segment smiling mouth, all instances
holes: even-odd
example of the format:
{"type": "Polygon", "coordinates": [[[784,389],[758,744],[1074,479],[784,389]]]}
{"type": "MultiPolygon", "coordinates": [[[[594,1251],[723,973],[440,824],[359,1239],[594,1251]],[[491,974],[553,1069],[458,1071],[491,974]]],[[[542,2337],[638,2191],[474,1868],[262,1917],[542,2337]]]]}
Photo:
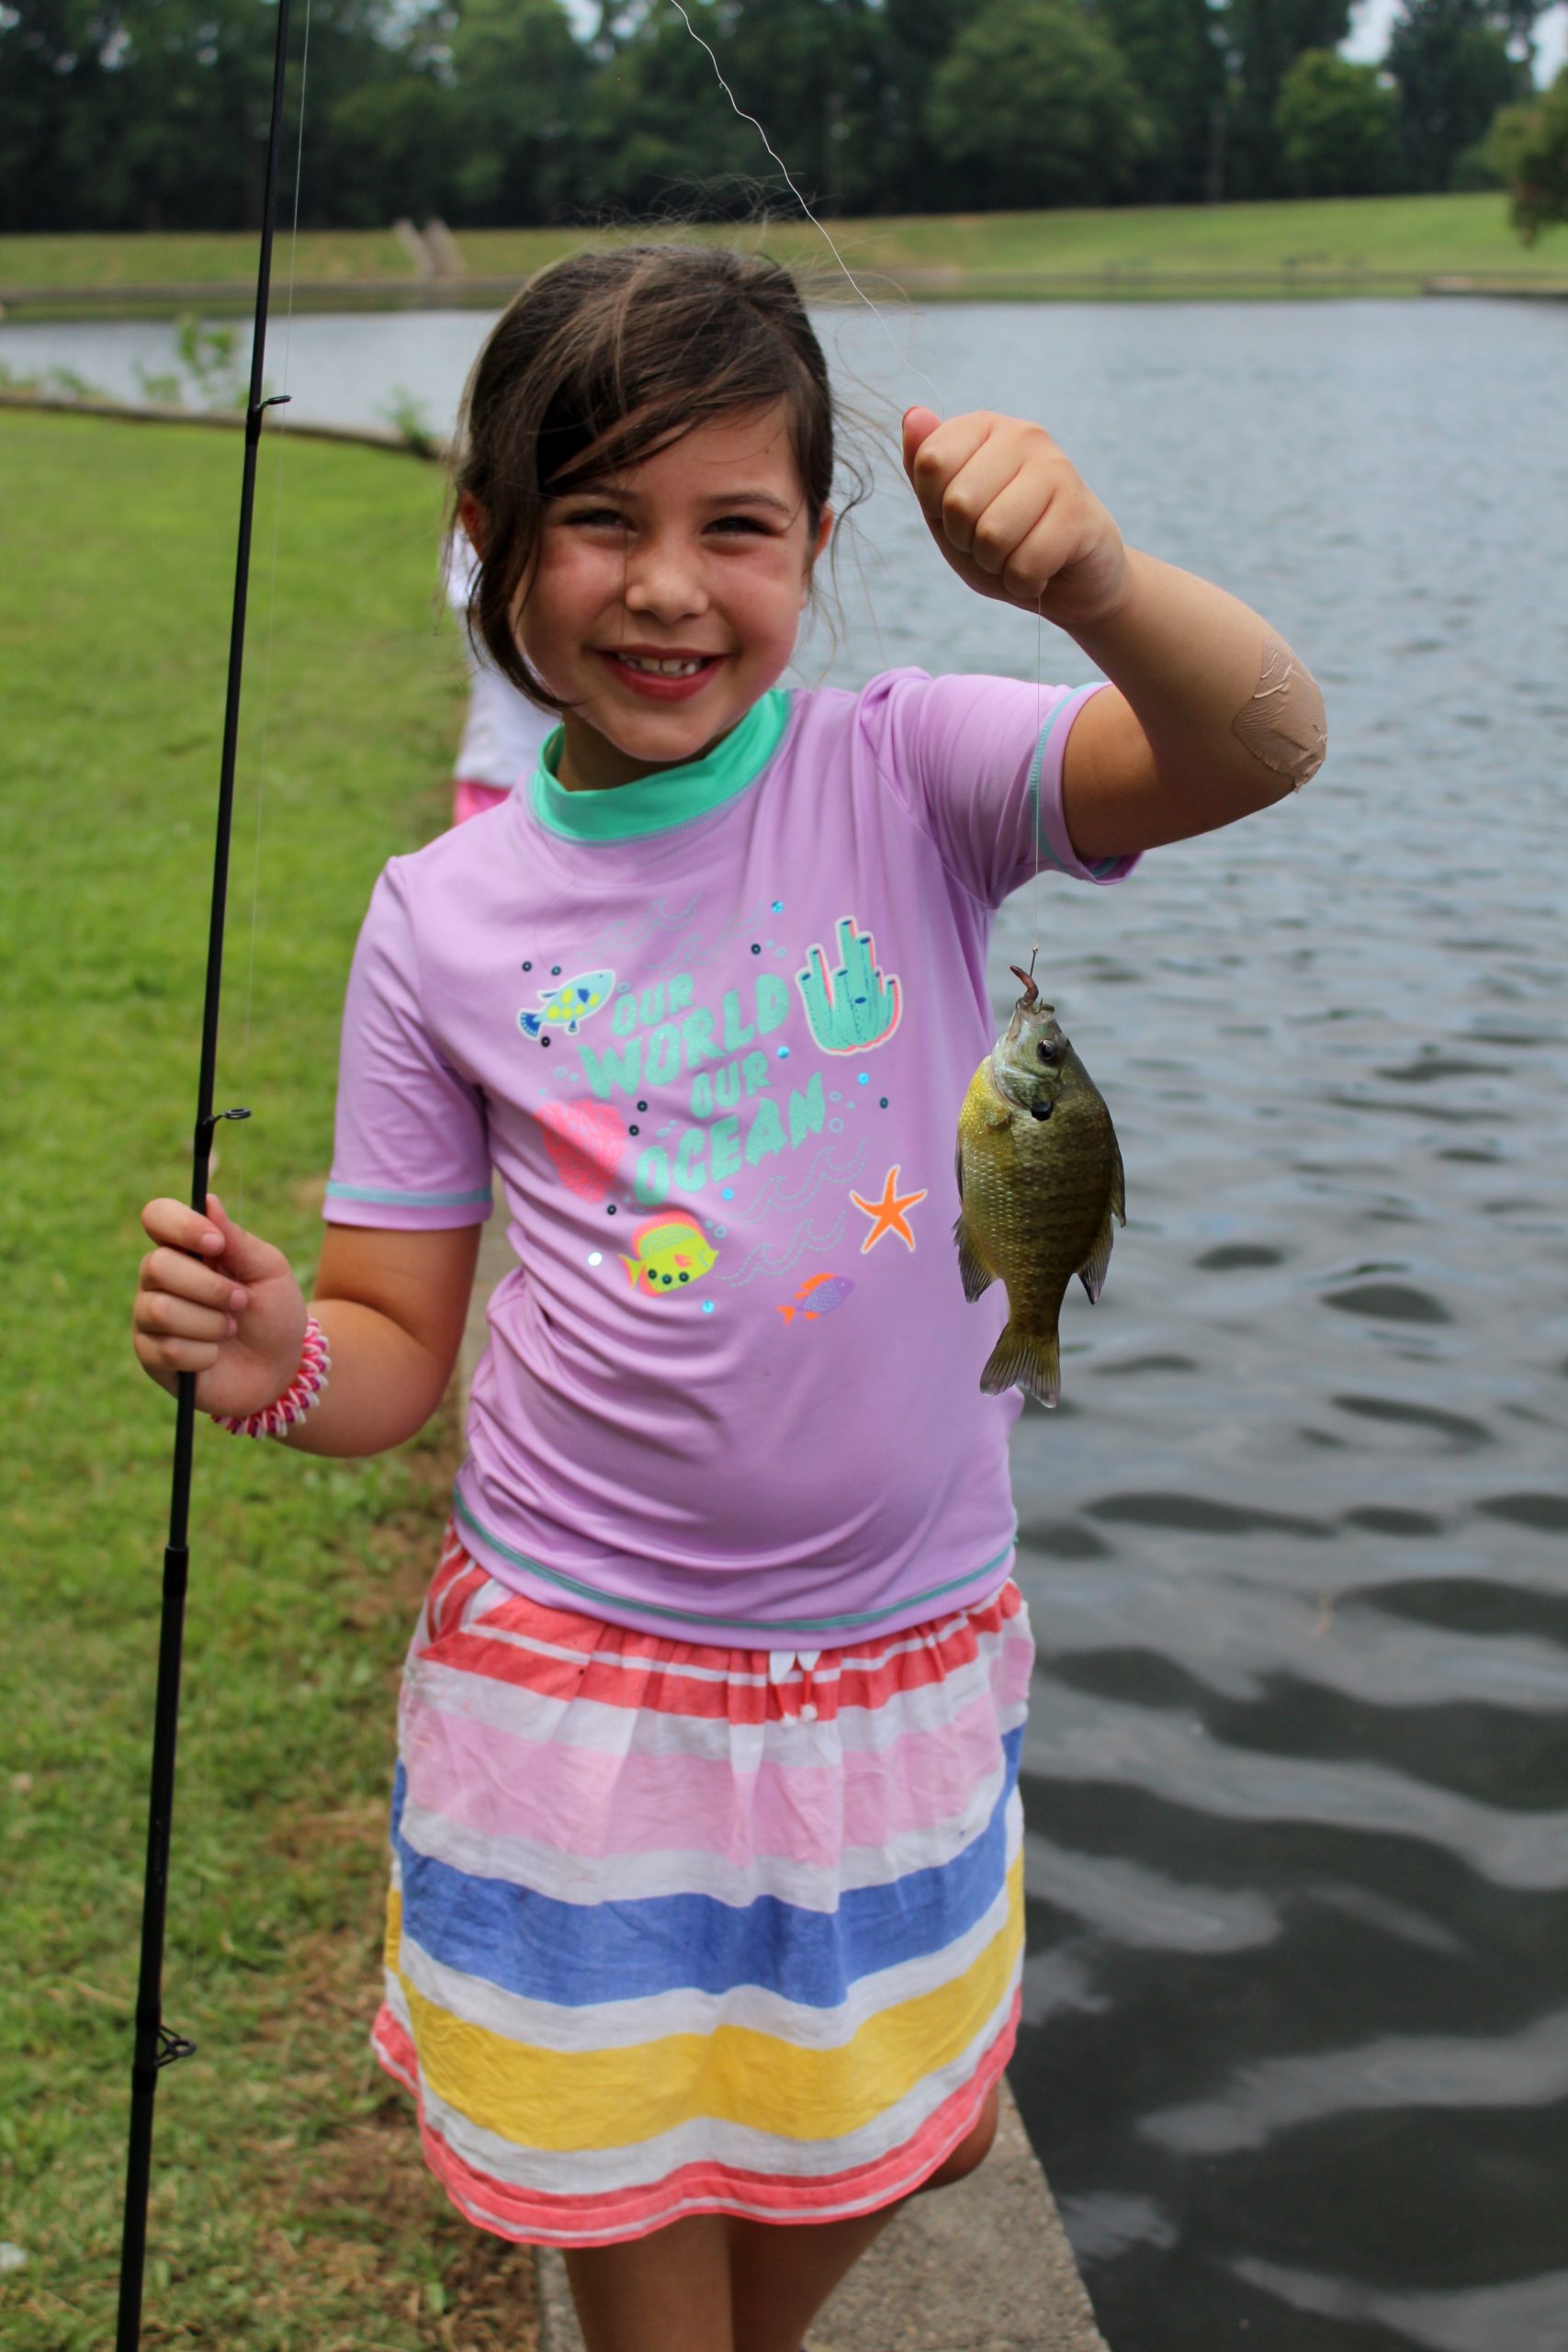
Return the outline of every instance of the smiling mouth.
{"type": "Polygon", "coordinates": [[[617,647],[600,649],[604,658],[640,675],[679,679],[689,678],[712,666],[724,658],[717,653],[684,651],[665,654],[617,647]]]}

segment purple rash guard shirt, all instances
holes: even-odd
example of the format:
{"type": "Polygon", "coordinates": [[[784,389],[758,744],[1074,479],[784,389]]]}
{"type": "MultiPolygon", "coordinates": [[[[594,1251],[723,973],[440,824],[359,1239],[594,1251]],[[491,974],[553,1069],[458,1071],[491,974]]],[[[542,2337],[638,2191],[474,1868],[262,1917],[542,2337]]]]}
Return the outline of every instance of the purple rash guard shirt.
{"type": "Polygon", "coordinates": [[[551,773],[558,738],[508,804],[388,865],[363,926],[347,993],[329,1221],[400,1230],[452,1227],[489,1217],[492,1164],[502,1184],[515,1262],[492,1293],[454,1505],[465,1545],[498,1580],[534,1598],[638,1629],[724,1646],[838,1645],[985,1600],[1010,1573],[1015,1528],[1006,1445],[1021,1397],[982,1396],[978,1376],[1006,1317],[1002,1286],[966,1305],[953,1249],[955,1120],[975,1069],[995,1040],[984,967],[992,911],[1038,871],[1111,882],[1136,860],[1086,866],[1072,852],[1061,809],[1062,750],[1092,692],[901,670],[860,690],[773,691],[705,760],[609,791],[566,792],[551,773]]]}

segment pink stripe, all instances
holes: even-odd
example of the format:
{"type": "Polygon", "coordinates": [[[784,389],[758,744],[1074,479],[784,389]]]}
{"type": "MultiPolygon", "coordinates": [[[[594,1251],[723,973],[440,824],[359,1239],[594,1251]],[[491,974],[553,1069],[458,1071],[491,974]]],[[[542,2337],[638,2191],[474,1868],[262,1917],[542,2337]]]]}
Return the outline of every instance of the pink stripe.
{"type": "Polygon", "coordinates": [[[997,1770],[1001,1761],[995,1700],[984,1691],[942,1727],[908,1732],[876,1755],[847,1750],[837,1764],[807,1765],[768,1760],[748,1774],[727,1758],[611,1754],[521,1736],[409,1700],[401,1738],[411,1803],[442,1820],[485,1836],[520,1838],[587,1860],[665,1851],[703,1851],[739,1866],[763,1855],[832,1869],[845,1847],[875,1847],[902,1833],[929,1830],[961,1817],[978,1781],[997,1770]]]}
{"type": "MultiPolygon", "coordinates": [[[[916,2190],[974,2129],[986,2098],[1013,2053],[1021,2008],[1021,1995],[1015,1994],[1008,2019],[984,2055],[970,2081],[949,2097],[911,2140],[871,2163],[808,2179],[765,2174],[710,2162],[682,2166],[656,2183],[591,2197],[550,2196],[498,2182],[464,2163],[427,2120],[420,2099],[420,2130],[425,2159],[460,2212],[494,2234],[525,2243],[572,2245],[607,2244],[637,2237],[685,2214],[705,2211],[747,2214],[783,2223],[810,2223],[826,2216],[874,2211],[916,2190]]],[[[381,2008],[371,2038],[376,2055],[388,2073],[418,2096],[419,2068],[414,2047],[389,2008],[381,2008]]]]}

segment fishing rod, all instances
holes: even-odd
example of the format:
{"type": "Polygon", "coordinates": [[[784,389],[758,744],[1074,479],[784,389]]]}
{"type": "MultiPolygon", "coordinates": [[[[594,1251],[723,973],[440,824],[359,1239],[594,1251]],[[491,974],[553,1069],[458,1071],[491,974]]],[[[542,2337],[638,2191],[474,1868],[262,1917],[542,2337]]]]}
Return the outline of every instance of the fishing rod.
{"type": "MultiPolygon", "coordinates": [[[[162,2021],[162,1980],[184,1625],[189,1566],[188,1521],[196,1408],[196,1374],[178,1375],[167,1544],[164,1555],[124,2209],[116,2352],[139,2352],[155,2097],[160,2071],[193,2052],[195,2045],[162,2021]]],[[[205,1213],[215,1125],[250,1116],[246,1109],[213,1110],[234,781],[257,458],[265,413],[288,396],[264,397],[264,368],[290,0],[276,0],[276,24],[243,456],[213,865],[190,1204],[205,1213]]]]}

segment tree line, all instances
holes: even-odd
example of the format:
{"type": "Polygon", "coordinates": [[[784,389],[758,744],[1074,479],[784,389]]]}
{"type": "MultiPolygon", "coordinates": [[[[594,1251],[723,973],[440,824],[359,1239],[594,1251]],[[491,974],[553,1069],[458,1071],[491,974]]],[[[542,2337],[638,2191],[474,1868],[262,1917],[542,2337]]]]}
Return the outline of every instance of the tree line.
{"type": "MultiPolygon", "coordinates": [[[[819,210],[842,215],[1365,193],[1500,184],[1529,141],[1531,28],[1547,0],[1403,0],[1381,66],[1342,59],[1352,0],[685,0],[740,105],[758,116],[799,188],[819,210]]],[[[669,0],[599,0],[598,15],[558,0],[312,0],[301,145],[300,221],[309,226],[379,225],[401,215],[507,227],[692,208],[711,215],[747,209],[774,175],[754,130],[730,109],[709,61],[669,0]]],[[[27,231],[220,229],[256,225],[275,0],[0,0],[0,230],[27,231]]]]}

